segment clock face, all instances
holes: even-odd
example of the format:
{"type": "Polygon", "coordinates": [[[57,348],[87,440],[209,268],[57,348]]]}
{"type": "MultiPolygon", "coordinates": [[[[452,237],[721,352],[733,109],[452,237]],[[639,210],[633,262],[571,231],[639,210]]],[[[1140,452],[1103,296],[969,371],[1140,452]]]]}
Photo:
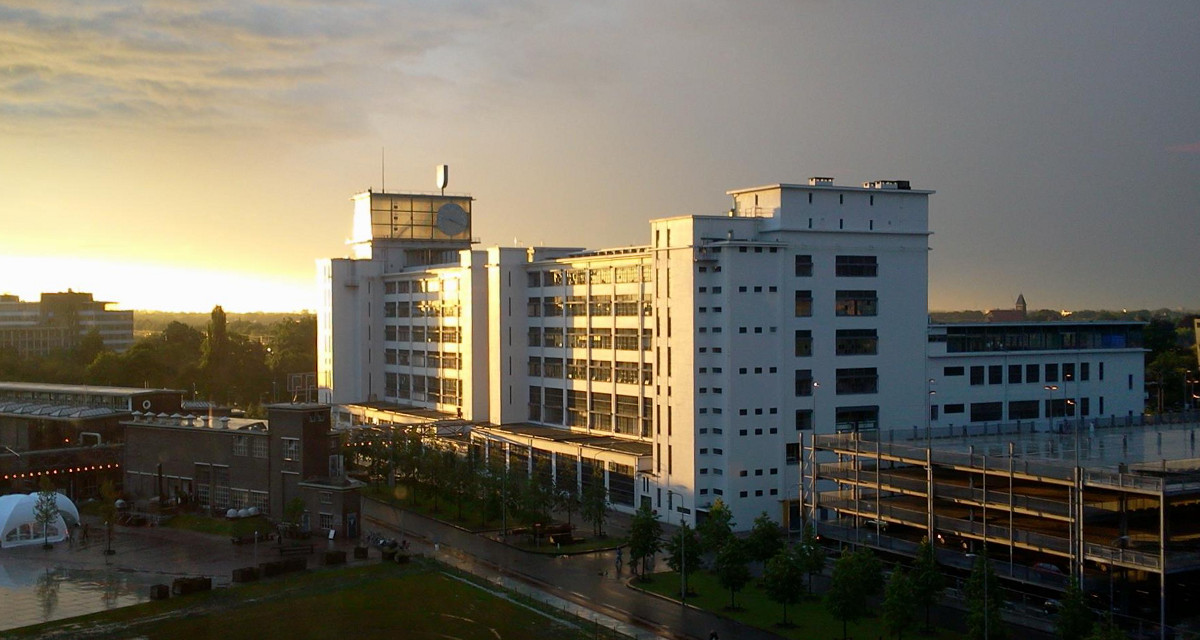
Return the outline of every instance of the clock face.
{"type": "Polygon", "coordinates": [[[469,218],[467,213],[460,205],[453,203],[447,203],[438,208],[436,215],[436,226],[439,231],[448,236],[457,236],[463,232],[468,228],[469,218]]]}

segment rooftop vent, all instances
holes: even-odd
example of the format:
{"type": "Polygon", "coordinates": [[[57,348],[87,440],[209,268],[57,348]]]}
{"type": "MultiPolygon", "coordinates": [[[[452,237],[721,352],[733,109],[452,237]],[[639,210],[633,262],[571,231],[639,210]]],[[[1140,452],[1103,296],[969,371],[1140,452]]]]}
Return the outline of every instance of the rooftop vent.
{"type": "Polygon", "coordinates": [[[219,420],[222,429],[228,429],[229,427],[230,417],[220,417],[219,420]]]}
{"type": "Polygon", "coordinates": [[[835,180],[831,177],[821,177],[815,176],[808,179],[808,184],[811,186],[833,186],[835,180]]]}
{"type": "Polygon", "coordinates": [[[911,190],[910,180],[877,180],[875,181],[868,181],[863,183],[863,188],[868,189],[899,190],[911,190]]]}

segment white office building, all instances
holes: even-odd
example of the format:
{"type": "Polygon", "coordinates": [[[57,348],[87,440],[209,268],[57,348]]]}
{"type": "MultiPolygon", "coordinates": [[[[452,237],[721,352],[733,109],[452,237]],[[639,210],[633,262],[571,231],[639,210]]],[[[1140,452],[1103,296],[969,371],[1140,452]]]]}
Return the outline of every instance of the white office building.
{"type": "Polygon", "coordinates": [[[969,426],[968,432],[978,432],[980,426],[1025,423],[1028,429],[1062,428],[1079,419],[1084,424],[1118,425],[1131,424],[1140,418],[1144,405],[1144,353],[1142,338],[1144,323],[1136,322],[995,322],[940,324],[929,327],[930,419],[935,430],[969,426]]]}
{"type": "Polygon", "coordinates": [[[807,184],[777,184],[728,192],[733,206],[722,215],[691,215],[650,221],[649,246],[590,251],[578,248],[472,248],[470,197],[365,192],[354,197],[352,257],[320,262],[318,279],[325,299],[318,317],[318,381],[322,402],[341,404],[372,402],[429,410],[475,422],[490,455],[504,455],[510,465],[547,465],[559,479],[578,483],[602,469],[616,507],[629,510],[646,500],[672,523],[693,522],[719,497],[732,507],[738,527],[747,527],[761,511],[785,521],[798,496],[798,444],[801,433],[879,429],[923,423],[926,407],[928,195],[902,181],[877,181],[858,187],[836,186],[830,178],[811,178],[807,184]]]}

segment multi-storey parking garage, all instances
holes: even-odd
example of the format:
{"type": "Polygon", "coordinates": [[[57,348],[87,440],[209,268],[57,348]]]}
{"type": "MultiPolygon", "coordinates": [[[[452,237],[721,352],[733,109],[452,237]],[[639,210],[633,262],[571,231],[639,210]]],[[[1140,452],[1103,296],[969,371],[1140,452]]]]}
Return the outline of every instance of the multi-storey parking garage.
{"type": "Polygon", "coordinates": [[[1064,589],[1069,575],[1078,577],[1085,590],[1120,612],[1172,622],[1188,617],[1200,582],[1200,461],[1196,447],[1197,424],[1133,425],[1128,419],[1108,422],[1072,423],[1034,429],[1032,423],[1003,428],[908,433],[900,431],[817,435],[805,445],[808,510],[822,536],[911,556],[923,536],[937,543],[939,561],[952,566],[969,567],[969,554],[987,553],[999,575],[1026,589],[1064,589]]]}

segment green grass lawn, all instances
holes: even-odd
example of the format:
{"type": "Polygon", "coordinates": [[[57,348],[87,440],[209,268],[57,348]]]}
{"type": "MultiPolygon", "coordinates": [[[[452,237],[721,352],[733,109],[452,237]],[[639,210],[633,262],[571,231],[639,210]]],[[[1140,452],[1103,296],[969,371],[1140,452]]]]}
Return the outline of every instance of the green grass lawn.
{"type": "Polygon", "coordinates": [[[264,535],[275,530],[264,515],[245,518],[231,519],[188,513],[181,513],[170,518],[161,526],[223,536],[236,536],[251,535],[256,531],[264,535]]]}
{"type": "MultiPolygon", "coordinates": [[[[827,612],[819,599],[810,599],[788,607],[788,621],[795,626],[788,628],[779,626],[783,619],[783,607],[770,600],[753,581],[736,595],[737,610],[730,610],[730,591],[720,586],[715,576],[706,572],[688,573],[688,603],[702,609],[715,612],[748,625],[765,629],[788,638],[833,640],[842,638],[842,623],[827,612]]],[[[678,600],[680,593],[680,575],[675,572],[663,572],[650,575],[650,582],[633,581],[634,586],[678,600]]],[[[870,639],[889,637],[881,619],[867,616],[847,626],[849,638],[870,639]]],[[[905,638],[935,638],[939,640],[951,640],[959,636],[949,632],[936,629],[934,635],[926,636],[918,632],[905,634],[905,638]]],[[[867,615],[873,615],[878,611],[870,610],[867,615]]],[[[920,614],[918,625],[924,618],[920,614]]]]}
{"type": "Polygon", "coordinates": [[[142,637],[151,639],[294,640],[301,638],[353,638],[357,640],[408,638],[458,638],[464,640],[505,640],[527,638],[578,640],[593,637],[594,629],[569,626],[532,610],[528,607],[446,574],[438,564],[425,561],[402,566],[386,563],[345,569],[317,571],[291,577],[145,604],[14,631],[12,637],[72,636],[85,634],[93,638],[119,638],[142,637]]]}

